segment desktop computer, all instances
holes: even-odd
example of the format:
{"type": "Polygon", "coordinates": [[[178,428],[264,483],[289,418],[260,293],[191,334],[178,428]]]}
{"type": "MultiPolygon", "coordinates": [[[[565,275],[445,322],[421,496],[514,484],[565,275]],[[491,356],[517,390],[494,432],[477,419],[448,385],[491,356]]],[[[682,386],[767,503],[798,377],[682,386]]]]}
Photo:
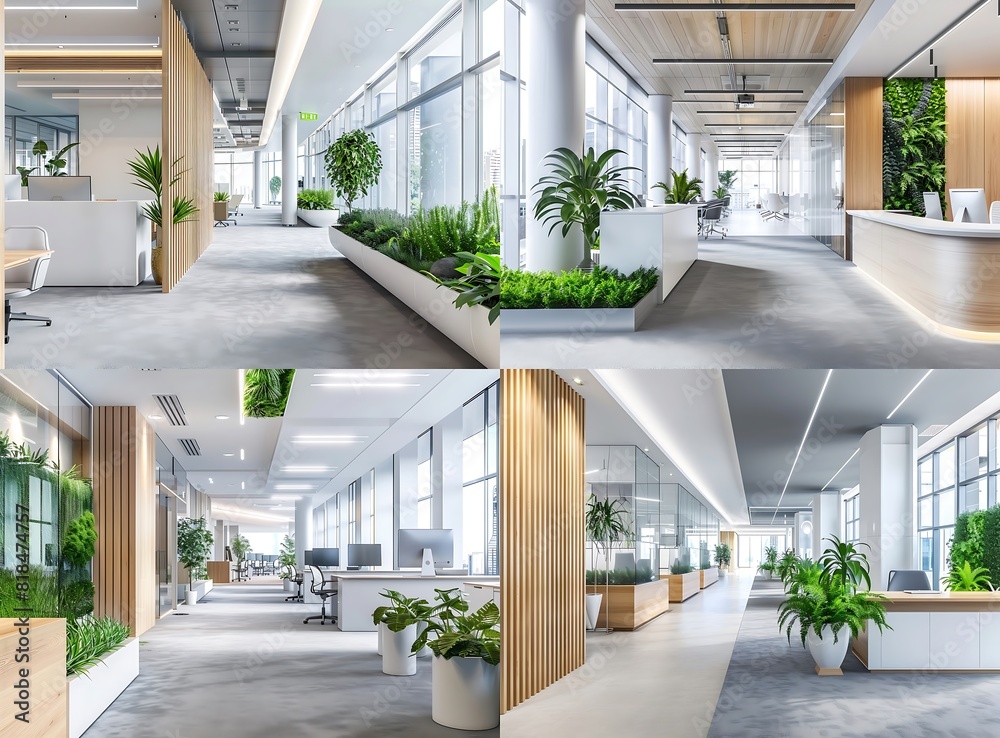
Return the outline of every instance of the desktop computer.
{"type": "Polygon", "coordinates": [[[399,568],[420,567],[422,576],[435,576],[437,568],[446,568],[451,566],[454,558],[454,538],[452,529],[399,529],[397,535],[397,560],[399,568]]]}
{"type": "Polygon", "coordinates": [[[971,188],[967,189],[949,189],[951,200],[953,219],[955,223],[972,223],[989,224],[989,219],[987,209],[985,190],[981,188],[971,188]]]}
{"type": "Polygon", "coordinates": [[[347,559],[348,568],[359,567],[373,567],[382,565],[382,548],[381,544],[348,544],[347,559]]]}
{"type": "Polygon", "coordinates": [[[28,176],[27,180],[28,184],[28,201],[81,201],[88,202],[92,201],[91,176],[28,176]]]}

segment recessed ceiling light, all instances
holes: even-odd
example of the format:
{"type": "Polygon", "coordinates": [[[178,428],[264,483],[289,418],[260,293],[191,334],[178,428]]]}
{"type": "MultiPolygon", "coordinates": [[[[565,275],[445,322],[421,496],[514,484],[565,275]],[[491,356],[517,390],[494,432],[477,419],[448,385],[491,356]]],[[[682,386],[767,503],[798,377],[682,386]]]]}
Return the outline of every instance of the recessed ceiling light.
{"type": "Polygon", "coordinates": [[[643,448],[644,452],[648,453],[649,452],[649,448],[643,448]]]}
{"type": "Polygon", "coordinates": [[[226,415],[217,415],[214,417],[218,420],[228,420],[230,416],[226,415]]]}
{"type": "Polygon", "coordinates": [[[245,460],[245,451],[242,447],[240,450],[240,457],[241,461],[245,460]]]}
{"type": "Polygon", "coordinates": [[[155,415],[150,415],[147,417],[151,420],[159,420],[163,419],[163,416],[158,414],[153,414],[155,415]]]}
{"type": "Polygon", "coordinates": [[[365,436],[334,435],[312,435],[308,436],[299,436],[293,437],[292,442],[306,444],[337,444],[360,443],[369,438],[365,436]]]}
{"type": "Polygon", "coordinates": [[[306,484],[278,484],[273,487],[277,490],[310,490],[314,488],[314,485],[306,484]]]}
{"type": "Polygon", "coordinates": [[[241,482],[241,489],[244,490],[245,490],[246,486],[245,481],[243,482],[241,482]]]}
{"type": "Polygon", "coordinates": [[[576,384],[580,386],[584,386],[584,381],[579,377],[573,377],[572,381],[576,384]]]}
{"type": "Polygon", "coordinates": [[[210,477],[208,480],[210,484],[214,484],[214,480],[210,477]]]}
{"type": "Polygon", "coordinates": [[[236,454],[232,453],[223,453],[224,457],[232,457],[236,454]]]}
{"type": "Polygon", "coordinates": [[[235,42],[230,44],[233,47],[240,47],[242,44],[239,42],[235,42]]]}
{"type": "Polygon", "coordinates": [[[338,467],[318,466],[308,466],[304,465],[302,466],[286,466],[281,468],[281,471],[294,473],[311,472],[324,472],[331,471],[338,467]]]}
{"type": "Polygon", "coordinates": [[[302,499],[301,496],[287,495],[272,495],[271,498],[273,500],[288,501],[296,501],[302,499]]]}
{"type": "Polygon", "coordinates": [[[229,25],[238,25],[240,21],[238,20],[232,20],[232,19],[227,21],[229,25]]]}

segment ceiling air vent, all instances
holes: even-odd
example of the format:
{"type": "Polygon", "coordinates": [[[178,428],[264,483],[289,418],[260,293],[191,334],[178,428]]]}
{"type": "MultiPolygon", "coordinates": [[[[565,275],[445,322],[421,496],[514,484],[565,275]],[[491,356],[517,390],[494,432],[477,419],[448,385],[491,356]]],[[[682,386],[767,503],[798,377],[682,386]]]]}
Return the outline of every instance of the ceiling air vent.
{"type": "Polygon", "coordinates": [[[184,426],[188,425],[185,412],[177,395],[153,395],[160,406],[169,422],[174,426],[184,426]]]}
{"type": "Polygon", "coordinates": [[[918,435],[920,437],[932,437],[945,430],[949,426],[942,424],[936,424],[930,426],[918,435]]]}
{"type": "Polygon", "coordinates": [[[201,456],[201,451],[200,446],[196,439],[180,438],[178,441],[188,456],[201,456]]]}

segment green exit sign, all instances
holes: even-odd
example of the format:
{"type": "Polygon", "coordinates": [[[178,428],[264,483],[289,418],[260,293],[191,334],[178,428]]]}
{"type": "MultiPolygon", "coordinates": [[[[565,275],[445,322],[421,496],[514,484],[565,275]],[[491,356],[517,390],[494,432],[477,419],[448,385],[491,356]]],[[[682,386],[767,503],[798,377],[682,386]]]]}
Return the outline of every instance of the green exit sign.
{"type": "Polygon", "coordinates": [[[300,121],[318,121],[318,114],[314,113],[300,112],[300,121]]]}

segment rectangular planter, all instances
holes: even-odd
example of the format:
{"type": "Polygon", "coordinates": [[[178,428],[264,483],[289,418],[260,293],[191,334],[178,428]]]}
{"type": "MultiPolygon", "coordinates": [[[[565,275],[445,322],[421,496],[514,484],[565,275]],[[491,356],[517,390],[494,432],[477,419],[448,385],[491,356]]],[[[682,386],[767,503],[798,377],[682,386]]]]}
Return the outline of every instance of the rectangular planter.
{"type": "Polygon", "coordinates": [[[320,228],[335,226],[338,222],[340,213],[338,209],[326,210],[309,210],[297,209],[297,217],[311,227],[320,228]]]}
{"type": "Polygon", "coordinates": [[[597,627],[602,628],[608,627],[621,630],[635,630],[669,610],[669,584],[663,579],[637,585],[589,585],[585,588],[588,594],[602,594],[606,601],[602,601],[597,627]]]}
{"type": "MultiPolygon", "coordinates": [[[[199,601],[203,598],[214,588],[214,583],[212,579],[206,580],[196,580],[194,583],[194,589],[198,594],[199,601]]],[[[184,582],[177,585],[177,594],[178,602],[184,602],[188,586],[185,575],[184,582]]]]}
{"type": "Polygon", "coordinates": [[[80,738],[108,707],[114,702],[139,674],[139,640],[131,637],[117,650],[105,655],[102,662],[90,668],[82,675],[74,675],[68,679],[68,688],[69,738],[80,738]]]}
{"type": "Polygon", "coordinates": [[[708,569],[699,570],[700,578],[700,588],[703,589],[717,582],[719,578],[719,569],[716,567],[712,567],[708,569]]]}
{"type": "Polygon", "coordinates": [[[487,368],[500,368],[500,320],[490,326],[488,319],[489,310],[481,306],[454,307],[456,293],[431,279],[343,234],[337,227],[328,228],[330,241],[335,249],[425,320],[487,368]]]}
{"type": "Polygon", "coordinates": [[[641,324],[653,311],[658,304],[658,289],[655,288],[631,308],[600,308],[578,309],[567,308],[547,309],[508,309],[502,310],[500,322],[502,326],[502,333],[590,333],[637,332],[641,324]]]}
{"type": "Polygon", "coordinates": [[[664,577],[669,583],[669,602],[681,602],[691,597],[700,592],[701,588],[701,573],[699,569],[685,574],[669,574],[664,577]]]}

